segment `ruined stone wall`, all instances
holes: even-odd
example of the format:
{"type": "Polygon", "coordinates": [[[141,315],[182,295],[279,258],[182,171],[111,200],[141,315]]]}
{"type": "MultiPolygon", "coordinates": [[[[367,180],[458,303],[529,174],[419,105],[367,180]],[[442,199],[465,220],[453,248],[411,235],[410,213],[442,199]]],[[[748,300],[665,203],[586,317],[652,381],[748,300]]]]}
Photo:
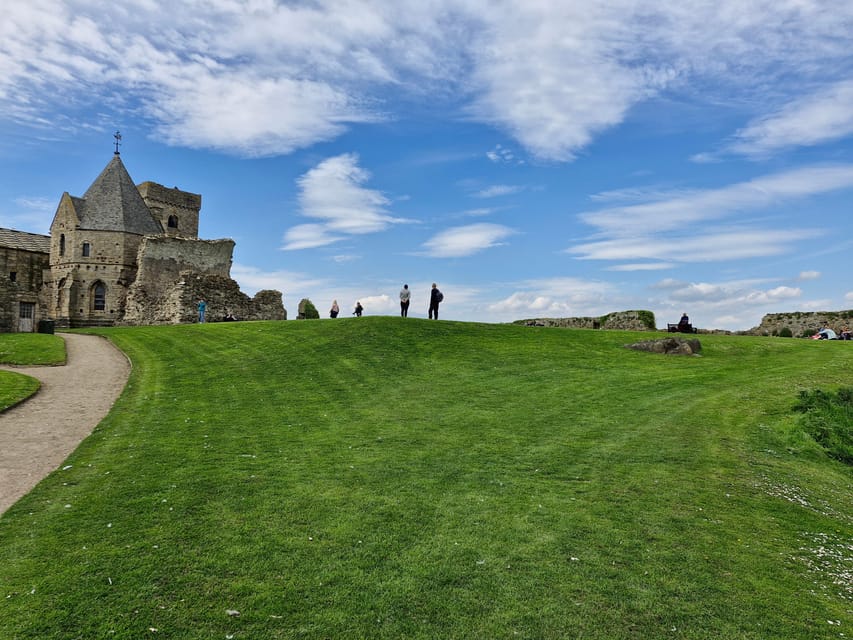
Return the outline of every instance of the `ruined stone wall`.
{"type": "Polygon", "coordinates": [[[654,314],[650,311],[636,310],[610,313],[599,317],[540,318],[515,321],[515,324],[520,324],[540,326],[584,329],[633,330],[639,331],[655,330],[655,321],[654,314]]]}
{"type": "Polygon", "coordinates": [[[146,237],[140,245],[136,261],[138,265],[139,273],[137,279],[145,279],[150,285],[152,280],[161,278],[167,282],[179,281],[181,272],[190,272],[230,277],[234,241],[230,239],[212,240],[203,240],[172,237],[146,237]]]}
{"type": "Polygon", "coordinates": [[[822,328],[827,327],[839,333],[843,326],[853,326],[853,309],[843,311],[801,312],[792,312],[772,314],[768,314],[763,317],[760,325],[742,333],[753,335],[779,335],[786,328],[790,331],[793,337],[801,337],[807,335],[812,335],[822,328]]]}
{"type": "Polygon", "coordinates": [[[195,240],[171,237],[147,237],[139,249],[139,268],[136,279],[128,292],[126,308],[122,324],[138,325],[197,322],[197,305],[200,298],[204,298],[208,304],[206,314],[209,321],[217,321],[230,312],[239,320],[286,319],[281,292],[261,291],[253,299],[241,292],[237,283],[229,277],[234,244],[233,240],[195,240]]]}

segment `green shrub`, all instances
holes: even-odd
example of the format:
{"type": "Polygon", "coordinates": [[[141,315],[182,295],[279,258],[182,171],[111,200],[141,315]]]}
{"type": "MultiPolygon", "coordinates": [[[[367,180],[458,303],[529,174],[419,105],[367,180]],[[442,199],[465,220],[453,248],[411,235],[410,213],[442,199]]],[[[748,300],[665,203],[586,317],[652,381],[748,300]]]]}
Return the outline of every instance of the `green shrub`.
{"type": "Polygon", "coordinates": [[[320,315],[314,304],[309,299],[305,298],[300,303],[300,314],[297,319],[319,319],[320,315]]]}
{"type": "Polygon", "coordinates": [[[810,435],[825,450],[828,455],[845,463],[853,465],[853,388],[841,388],[836,393],[819,391],[801,391],[794,410],[803,413],[800,421],[804,431],[810,435]]]}
{"type": "Polygon", "coordinates": [[[778,336],[781,337],[785,337],[789,338],[794,336],[793,335],[792,330],[788,327],[787,326],[782,328],[778,331],[778,336]]]}

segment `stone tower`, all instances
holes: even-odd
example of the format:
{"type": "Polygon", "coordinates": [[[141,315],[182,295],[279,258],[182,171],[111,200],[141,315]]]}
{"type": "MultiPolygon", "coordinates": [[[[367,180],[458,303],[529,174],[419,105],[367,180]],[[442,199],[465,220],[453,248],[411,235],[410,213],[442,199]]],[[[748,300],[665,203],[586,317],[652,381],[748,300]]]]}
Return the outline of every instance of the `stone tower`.
{"type": "Polygon", "coordinates": [[[151,182],[135,185],[120,158],[117,133],[116,153],[81,198],[63,193],[50,229],[48,268],[44,270],[43,283],[39,297],[41,317],[53,318],[57,327],[108,326],[118,324],[150,324],[192,322],[197,315],[196,306],[199,298],[206,298],[211,317],[233,314],[244,320],[287,319],[279,291],[259,291],[253,299],[241,292],[237,283],[230,276],[234,243],[232,239],[202,240],[198,237],[201,196],[151,182]]]}
{"type": "Polygon", "coordinates": [[[147,182],[143,192],[135,185],[116,152],[112,159],[81,198],[63,193],[50,229],[51,243],[45,302],[47,315],[55,319],[57,326],[64,327],[111,325],[123,317],[128,289],[136,277],[140,244],[145,236],[163,236],[167,234],[197,237],[201,196],[147,182]],[[153,215],[145,197],[157,213],[153,215]]]}

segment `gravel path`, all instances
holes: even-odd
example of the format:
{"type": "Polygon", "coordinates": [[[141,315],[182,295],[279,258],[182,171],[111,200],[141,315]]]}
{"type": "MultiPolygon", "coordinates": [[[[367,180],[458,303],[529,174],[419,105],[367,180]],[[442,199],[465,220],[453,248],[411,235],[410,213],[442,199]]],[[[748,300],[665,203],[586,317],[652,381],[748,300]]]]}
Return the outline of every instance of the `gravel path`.
{"type": "Polygon", "coordinates": [[[0,414],[0,515],[54,469],[58,468],[65,459],[106,415],[126,384],[130,371],[130,364],[125,355],[104,338],[77,334],[60,334],[66,343],[67,365],[51,367],[24,367],[0,366],[4,369],[28,375],[41,380],[41,388],[36,394],[21,404],[0,414]]]}

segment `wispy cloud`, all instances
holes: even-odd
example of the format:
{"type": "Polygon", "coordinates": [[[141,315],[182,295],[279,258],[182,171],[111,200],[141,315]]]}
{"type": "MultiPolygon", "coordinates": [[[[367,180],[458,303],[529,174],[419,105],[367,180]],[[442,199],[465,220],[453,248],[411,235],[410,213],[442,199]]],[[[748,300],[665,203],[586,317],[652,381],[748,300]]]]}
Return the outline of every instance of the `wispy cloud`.
{"type": "Polygon", "coordinates": [[[797,99],[774,112],[757,118],[735,134],[733,143],[728,147],[728,151],[753,156],[765,156],[782,149],[800,146],[811,146],[844,138],[853,135],[853,110],[850,106],[853,102],[853,80],[846,80],[821,89],[815,94],[797,99]]]}
{"type": "Polygon", "coordinates": [[[519,185],[508,185],[501,184],[497,185],[494,185],[481,189],[473,194],[475,197],[484,199],[498,197],[518,193],[524,190],[524,187],[519,185]]]}
{"type": "Polygon", "coordinates": [[[801,281],[807,281],[816,280],[821,277],[821,272],[813,270],[808,271],[804,271],[800,273],[798,279],[801,281]]]}
{"type": "Polygon", "coordinates": [[[506,297],[488,305],[487,309],[490,314],[509,319],[516,319],[528,317],[553,317],[598,315],[614,309],[605,309],[607,302],[616,292],[615,287],[606,282],[576,278],[544,278],[524,281],[516,284],[512,293],[506,297]]]}
{"type": "Polygon", "coordinates": [[[428,256],[441,258],[469,256],[489,248],[501,245],[503,240],[517,232],[512,229],[502,225],[486,223],[475,224],[451,228],[437,234],[423,244],[428,256]]]}
{"type": "Polygon", "coordinates": [[[343,154],[323,161],[298,179],[300,212],[303,216],[320,220],[322,222],[298,225],[288,230],[285,236],[283,249],[289,250],[309,248],[327,245],[351,235],[360,235],[381,231],[393,224],[407,221],[389,215],[386,208],[390,203],[389,199],[380,192],[363,186],[370,178],[370,173],[358,165],[358,156],[354,154],[343,154]]]}
{"type": "Polygon", "coordinates": [[[687,224],[722,219],[783,202],[842,189],[853,188],[853,165],[808,167],[766,176],[716,189],[675,192],[671,198],[662,193],[652,202],[601,209],[580,214],[583,221],[609,234],[618,235],[632,235],[644,232],[667,231],[682,228],[687,224]]]}
{"type": "MultiPolygon", "coordinates": [[[[825,231],[814,226],[807,228],[780,228],[748,221],[744,214],[762,210],[772,206],[838,190],[853,188],[853,164],[804,168],[766,176],[716,189],[674,192],[670,198],[665,192],[658,192],[651,201],[612,207],[581,213],[580,219],[598,231],[588,242],[580,242],[568,248],[566,252],[587,259],[659,263],[670,262],[702,262],[728,260],[776,255],[788,252],[795,243],[822,235],[825,231]]],[[[635,264],[625,270],[637,270],[635,264]]]]}

